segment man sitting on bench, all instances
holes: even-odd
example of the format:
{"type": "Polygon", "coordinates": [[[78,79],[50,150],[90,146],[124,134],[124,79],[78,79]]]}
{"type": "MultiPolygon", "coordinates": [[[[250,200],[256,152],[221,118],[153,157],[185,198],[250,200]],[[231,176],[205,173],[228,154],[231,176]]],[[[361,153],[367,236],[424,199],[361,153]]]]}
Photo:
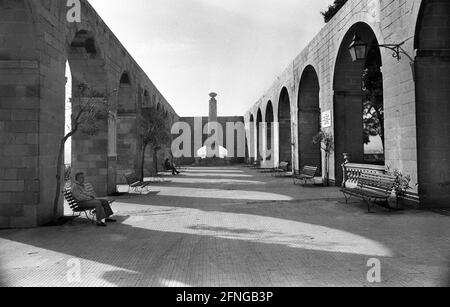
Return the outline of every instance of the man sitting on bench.
{"type": "Polygon", "coordinates": [[[181,173],[171,164],[169,159],[167,158],[165,161],[164,166],[167,172],[168,171],[172,171],[172,175],[177,175],[181,173]]]}
{"type": "Polygon", "coordinates": [[[78,203],[81,209],[96,209],[97,226],[105,227],[108,225],[105,223],[112,223],[116,220],[109,218],[114,214],[108,201],[104,199],[97,199],[95,193],[87,188],[88,184],[85,183],[85,178],[84,173],[76,173],[75,182],[72,187],[71,191],[74,198],[78,203]]]}

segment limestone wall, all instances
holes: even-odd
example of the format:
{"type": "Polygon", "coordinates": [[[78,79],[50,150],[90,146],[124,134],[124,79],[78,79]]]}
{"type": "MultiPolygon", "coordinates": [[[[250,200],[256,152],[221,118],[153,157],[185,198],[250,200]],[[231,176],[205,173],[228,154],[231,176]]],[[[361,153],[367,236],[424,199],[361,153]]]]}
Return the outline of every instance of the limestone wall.
{"type": "MultiPolygon", "coordinates": [[[[81,170],[87,172],[87,179],[94,184],[99,194],[104,195],[115,190],[118,153],[115,136],[118,128],[117,108],[120,103],[119,90],[121,78],[126,71],[129,78],[130,94],[125,104],[137,105],[141,102],[145,90],[147,94],[146,103],[152,105],[160,104],[175,119],[176,113],[160,92],[86,0],[82,0],[81,23],[69,23],[66,18],[68,8],[65,1],[25,0],[7,0],[0,3],[0,96],[0,227],[29,227],[43,224],[51,219],[56,179],[56,164],[59,145],[64,133],[65,69],[68,60],[73,76],[73,90],[81,83],[87,84],[92,90],[108,97],[111,113],[109,118],[100,123],[101,131],[96,137],[76,136],[73,140],[73,150],[74,172],[81,170]]],[[[124,158],[130,164],[132,159],[124,158]]]]}
{"type": "MultiPolygon", "coordinates": [[[[274,119],[277,123],[280,97],[283,87],[288,89],[291,106],[291,133],[294,146],[292,152],[295,170],[298,171],[302,163],[299,161],[298,108],[298,101],[301,77],[306,67],[312,66],[317,73],[320,87],[320,112],[331,111],[333,124],[330,128],[324,129],[335,135],[339,124],[346,120],[344,114],[336,114],[336,98],[339,93],[335,92],[336,82],[351,82],[344,79],[335,79],[338,74],[336,70],[339,51],[347,52],[347,45],[342,44],[346,35],[361,23],[370,27],[379,44],[391,44],[404,42],[403,48],[411,57],[415,55],[414,44],[415,30],[422,1],[416,0],[382,1],[374,0],[350,0],[338,13],[312,40],[280,75],[273,84],[250,109],[245,116],[246,123],[249,131],[251,114],[256,118],[258,110],[262,110],[264,119],[268,101],[273,102],[274,119]]],[[[419,192],[415,184],[418,180],[416,101],[414,78],[409,59],[404,55],[400,61],[392,57],[392,51],[381,48],[384,95],[385,120],[386,134],[386,165],[399,169],[405,173],[411,175],[414,187],[414,192],[419,192]]],[[[343,160],[342,156],[332,155],[331,174],[332,179],[338,178],[340,170],[338,166],[343,160]]],[[[344,76],[351,74],[351,70],[346,73],[344,67],[338,72],[344,76]]],[[[249,145],[255,147],[255,141],[249,145]]]]}

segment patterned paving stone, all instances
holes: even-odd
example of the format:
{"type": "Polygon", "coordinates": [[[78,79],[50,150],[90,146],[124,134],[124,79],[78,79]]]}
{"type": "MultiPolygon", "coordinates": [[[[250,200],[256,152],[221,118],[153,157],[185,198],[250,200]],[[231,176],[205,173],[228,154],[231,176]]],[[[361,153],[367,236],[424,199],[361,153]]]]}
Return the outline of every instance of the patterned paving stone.
{"type": "Polygon", "coordinates": [[[448,286],[450,257],[450,217],[432,212],[418,211],[389,212],[377,208],[373,214],[367,214],[363,202],[346,205],[337,188],[298,187],[288,179],[277,179],[246,168],[226,168],[230,182],[223,178],[221,168],[186,170],[178,180],[152,185],[153,194],[145,195],[124,195],[113,205],[119,222],[106,228],[97,228],[81,218],[63,227],[0,231],[0,284],[10,286],[163,286],[167,287],[196,286],[232,287],[238,286],[448,286]],[[368,283],[368,260],[377,258],[381,264],[381,283],[368,283]],[[196,181],[200,179],[220,179],[221,183],[214,181],[196,181]]]}

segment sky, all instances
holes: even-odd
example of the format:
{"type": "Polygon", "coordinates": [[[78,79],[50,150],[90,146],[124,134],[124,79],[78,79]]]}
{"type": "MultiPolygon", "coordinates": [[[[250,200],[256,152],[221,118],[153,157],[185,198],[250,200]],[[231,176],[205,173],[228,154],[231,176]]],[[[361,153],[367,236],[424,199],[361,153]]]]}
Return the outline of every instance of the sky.
{"type": "Polygon", "coordinates": [[[200,116],[208,114],[209,92],[218,92],[218,116],[243,115],[259,99],[275,80],[320,30],[325,25],[320,11],[324,11],[334,0],[128,0],[88,0],[98,13],[180,116],[200,116]]]}

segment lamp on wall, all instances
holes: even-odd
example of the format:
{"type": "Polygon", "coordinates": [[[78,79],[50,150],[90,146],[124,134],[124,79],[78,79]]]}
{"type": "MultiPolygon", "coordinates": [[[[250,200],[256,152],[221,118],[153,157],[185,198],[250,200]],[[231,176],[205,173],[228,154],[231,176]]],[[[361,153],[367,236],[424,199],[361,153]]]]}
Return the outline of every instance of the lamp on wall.
{"type": "MultiPolygon", "coordinates": [[[[348,48],[352,58],[353,62],[360,60],[365,60],[367,56],[368,44],[364,41],[355,33],[355,34],[348,48]]],[[[393,51],[393,57],[400,61],[402,57],[402,54],[407,56],[410,59],[411,63],[414,63],[414,59],[402,48],[405,42],[398,44],[389,44],[375,45],[378,47],[386,48],[393,51]]]]}
{"type": "Polygon", "coordinates": [[[355,33],[350,45],[349,45],[348,49],[351,55],[352,61],[355,62],[359,60],[363,60],[366,59],[367,54],[367,50],[368,44],[364,41],[355,33]]]}

